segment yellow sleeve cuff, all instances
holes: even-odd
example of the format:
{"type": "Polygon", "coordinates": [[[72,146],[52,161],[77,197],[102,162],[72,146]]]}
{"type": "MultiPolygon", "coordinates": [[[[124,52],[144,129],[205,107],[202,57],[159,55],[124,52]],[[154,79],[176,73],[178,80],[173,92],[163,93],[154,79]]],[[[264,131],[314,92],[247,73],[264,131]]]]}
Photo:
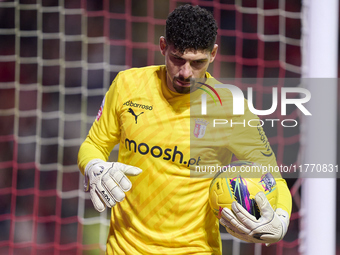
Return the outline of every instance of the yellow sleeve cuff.
{"type": "Polygon", "coordinates": [[[276,179],[278,190],[278,195],[277,208],[280,208],[286,211],[289,215],[289,217],[290,217],[292,209],[292,197],[289,189],[285,180],[286,179],[280,178],[278,179],[276,179]]]}

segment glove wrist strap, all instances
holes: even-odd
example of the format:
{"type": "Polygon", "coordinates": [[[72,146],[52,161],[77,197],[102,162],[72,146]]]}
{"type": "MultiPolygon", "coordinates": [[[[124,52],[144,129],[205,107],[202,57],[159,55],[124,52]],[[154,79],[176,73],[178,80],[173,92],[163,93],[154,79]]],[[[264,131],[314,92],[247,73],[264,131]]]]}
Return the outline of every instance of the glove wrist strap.
{"type": "Polygon", "coordinates": [[[87,192],[89,191],[89,181],[88,172],[91,167],[96,164],[101,163],[102,163],[106,162],[100,159],[94,159],[90,161],[89,161],[85,168],[84,173],[85,178],[84,183],[84,191],[87,192]]]}
{"type": "Polygon", "coordinates": [[[89,169],[94,165],[98,163],[102,163],[106,162],[100,159],[96,158],[97,159],[91,159],[93,160],[89,161],[85,168],[85,172],[84,170],[85,177],[86,176],[89,169]]]}
{"type": "Polygon", "coordinates": [[[285,235],[288,229],[289,223],[289,214],[284,210],[280,208],[277,208],[275,211],[282,224],[283,228],[283,236],[285,235]]]}

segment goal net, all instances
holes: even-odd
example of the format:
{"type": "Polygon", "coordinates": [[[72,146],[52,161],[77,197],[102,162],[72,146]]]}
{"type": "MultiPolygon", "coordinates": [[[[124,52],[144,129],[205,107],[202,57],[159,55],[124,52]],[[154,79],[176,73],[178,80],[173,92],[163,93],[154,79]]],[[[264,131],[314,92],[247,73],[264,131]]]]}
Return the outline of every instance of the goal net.
{"type": "MultiPolygon", "coordinates": [[[[213,13],[219,25],[218,39],[219,52],[209,71],[215,78],[301,78],[301,2],[296,0],[207,0],[203,1],[143,0],[19,0],[15,1],[0,1],[0,201],[0,254],[104,254],[110,218],[109,209],[99,215],[93,207],[88,194],[83,192],[83,177],[77,166],[77,153],[99,109],[104,94],[119,71],[129,68],[164,63],[164,57],[159,53],[158,40],[164,31],[166,15],[178,5],[188,3],[205,7],[213,13]]],[[[293,198],[293,209],[289,230],[283,241],[268,247],[244,243],[232,237],[222,228],[223,254],[239,255],[244,254],[298,254],[300,193],[300,179],[287,179],[293,198]]],[[[297,164],[300,147],[300,126],[286,130],[280,125],[265,130],[280,165],[297,164]]],[[[272,92],[271,87],[264,84],[256,86],[256,109],[267,108],[266,101],[272,92]]],[[[286,118],[297,120],[299,116],[296,110],[291,110],[286,118]]],[[[115,147],[110,158],[116,159],[118,151],[115,147]]]]}

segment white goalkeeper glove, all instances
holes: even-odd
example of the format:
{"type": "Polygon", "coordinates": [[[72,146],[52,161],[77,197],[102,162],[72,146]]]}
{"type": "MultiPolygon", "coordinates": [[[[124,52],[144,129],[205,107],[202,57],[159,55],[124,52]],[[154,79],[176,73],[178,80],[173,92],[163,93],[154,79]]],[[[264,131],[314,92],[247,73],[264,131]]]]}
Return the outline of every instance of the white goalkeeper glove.
{"type": "Polygon", "coordinates": [[[115,162],[106,162],[100,159],[93,159],[86,165],[85,170],[84,191],[90,191],[90,197],[92,202],[94,206],[97,211],[102,212],[105,210],[106,206],[110,208],[115,206],[116,202],[121,202],[125,197],[125,193],[131,189],[132,185],[130,181],[125,175],[135,176],[141,173],[143,171],[139,168],[121,163],[115,162]]]}
{"type": "Polygon", "coordinates": [[[289,216],[287,212],[280,208],[273,210],[268,200],[263,192],[260,192],[255,195],[255,200],[260,210],[261,217],[257,219],[252,215],[237,202],[232,202],[232,211],[225,207],[221,212],[220,222],[230,234],[244,241],[254,243],[266,243],[267,246],[283,239],[287,231],[289,223],[289,216]]]}

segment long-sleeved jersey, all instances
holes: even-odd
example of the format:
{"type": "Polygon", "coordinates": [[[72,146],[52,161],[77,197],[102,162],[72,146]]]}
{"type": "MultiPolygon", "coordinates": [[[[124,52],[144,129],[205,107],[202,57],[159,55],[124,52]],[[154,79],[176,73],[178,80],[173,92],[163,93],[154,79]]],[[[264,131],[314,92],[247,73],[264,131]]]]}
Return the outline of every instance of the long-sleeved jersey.
{"type": "MultiPolygon", "coordinates": [[[[118,162],[140,167],[143,171],[139,176],[129,177],[132,183],[132,189],[126,193],[125,199],[112,208],[110,229],[107,244],[107,254],[221,254],[221,245],[218,220],[209,206],[208,196],[211,179],[201,173],[204,165],[225,165],[231,162],[233,154],[239,159],[252,161],[265,165],[276,165],[276,160],[257,117],[250,112],[245,103],[245,115],[232,115],[232,95],[227,89],[218,92],[223,104],[208,100],[208,118],[201,113],[201,96],[204,91],[199,89],[191,94],[181,94],[170,91],[166,84],[166,66],[152,66],[144,68],[134,68],[119,73],[106,94],[97,117],[79,151],[78,160],[79,167],[83,173],[87,163],[94,158],[107,160],[111,151],[116,144],[120,143],[118,162]],[[225,124],[215,125],[214,118],[221,119],[222,112],[225,124]],[[251,126],[244,125],[250,120],[251,126]]],[[[291,197],[286,182],[277,175],[279,197],[277,206],[291,213],[291,197]]],[[[210,74],[206,72],[206,77],[213,81],[210,74]]]]}

